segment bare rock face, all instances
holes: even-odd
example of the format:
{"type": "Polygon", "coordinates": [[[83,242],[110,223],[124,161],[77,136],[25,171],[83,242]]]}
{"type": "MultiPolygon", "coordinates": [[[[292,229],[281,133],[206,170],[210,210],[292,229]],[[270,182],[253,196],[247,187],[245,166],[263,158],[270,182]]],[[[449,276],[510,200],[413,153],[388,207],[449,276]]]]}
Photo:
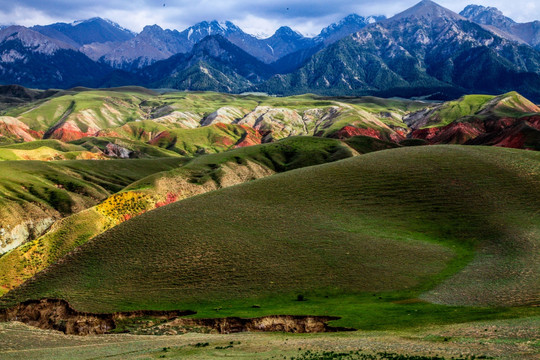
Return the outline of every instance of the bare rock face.
{"type": "Polygon", "coordinates": [[[130,158],[133,153],[133,152],[119,145],[115,144],[109,142],[106,146],[104,153],[108,156],[117,158],[126,159],[130,158]]]}
{"type": "Polygon", "coordinates": [[[53,217],[48,217],[37,220],[29,220],[12,227],[0,227],[0,254],[5,253],[31,240],[35,239],[44,233],[55,221],[53,217]]]}
{"type": "Polygon", "coordinates": [[[466,18],[477,23],[502,31],[504,35],[510,35],[510,38],[522,42],[524,42],[538,49],[540,48],[540,21],[536,21],[524,23],[517,23],[512,19],[504,15],[501,11],[494,7],[486,7],[478,5],[469,5],[459,14],[466,18]]]}
{"type": "Polygon", "coordinates": [[[201,121],[201,126],[207,126],[219,123],[228,124],[234,123],[237,120],[242,119],[246,115],[247,111],[235,107],[227,106],[226,107],[222,107],[217,110],[209,115],[201,121]]]}
{"type": "Polygon", "coordinates": [[[33,49],[34,52],[50,55],[61,49],[69,49],[74,50],[76,49],[63,42],[45,36],[37,32],[21,26],[11,26],[0,31],[0,42],[3,42],[11,40],[19,40],[23,46],[33,49]]]}
{"type": "Polygon", "coordinates": [[[66,142],[81,139],[85,137],[94,136],[99,132],[99,129],[90,127],[86,131],[82,131],[78,125],[73,121],[66,121],[50,129],[44,136],[44,138],[57,139],[66,142]]]}

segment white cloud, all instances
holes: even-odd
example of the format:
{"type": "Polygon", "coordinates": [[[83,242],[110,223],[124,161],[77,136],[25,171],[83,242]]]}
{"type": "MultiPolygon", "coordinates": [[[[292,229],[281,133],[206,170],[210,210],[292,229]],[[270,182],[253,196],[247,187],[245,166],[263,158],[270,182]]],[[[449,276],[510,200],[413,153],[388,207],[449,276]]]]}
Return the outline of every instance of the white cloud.
{"type": "Polygon", "coordinates": [[[27,26],[32,26],[38,24],[47,24],[64,20],[58,17],[51,16],[37,9],[30,8],[18,6],[9,10],[1,7],[0,8],[0,19],[2,19],[1,23],[5,25],[14,25],[12,24],[27,26]]]}

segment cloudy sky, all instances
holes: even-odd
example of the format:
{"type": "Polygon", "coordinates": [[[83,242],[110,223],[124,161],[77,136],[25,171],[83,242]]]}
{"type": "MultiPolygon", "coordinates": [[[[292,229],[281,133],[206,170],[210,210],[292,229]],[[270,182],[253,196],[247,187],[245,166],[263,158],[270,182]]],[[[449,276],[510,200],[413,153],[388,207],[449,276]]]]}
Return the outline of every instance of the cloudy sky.
{"type": "MultiPolygon", "coordinates": [[[[138,32],[147,24],[157,24],[165,28],[182,30],[202,20],[231,20],[245,31],[257,35],[271,35],[280,25],[287,25],[306,35],[315,35],[325,26],[353,12],[364,16],[379,14],[391,16],[415,4],[420,0],[266,0],[94,0],[0,0],[0,24],[42,25],[60,21],[66,22],[98,16],[110,19],[131,30],[138,32]]],[[[458,12],[471,3],[496,7],[517,21],[523,22],[540,19],[540,5],[537,0],[438,0],[439,4],[458,12]]]]}

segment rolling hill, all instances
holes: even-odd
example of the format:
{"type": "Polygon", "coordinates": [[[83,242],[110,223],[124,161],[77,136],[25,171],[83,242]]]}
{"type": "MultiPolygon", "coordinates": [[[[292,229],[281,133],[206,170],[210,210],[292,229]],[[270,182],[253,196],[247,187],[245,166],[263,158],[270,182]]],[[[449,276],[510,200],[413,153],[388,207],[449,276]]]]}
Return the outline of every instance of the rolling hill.
{"type": "MultiPolygon", "coordinates": [[[[106,164],[105,168],[115,168],[126,162],[124,173],[133,166],[145,166],[138,173],[149,175],[152,171],[169,170],[164,168],[167,164],[172,165],[185,164],[177,169],[157,173],[153,176],[148,176],[143,179],[131,177],[134,181],[119,192],[120,188],[116,187],[115,194],[105,199],[101,196],[97,205],[56,222],[48,232],[34,241],[19,247],[0,257],[0,293],[10,290],[59,259],[68,252],[108,229],[145,212],[195,195],[249,181],[276,173],[337,160],[358,154],[353,148],[358,148],[363,152],[375,150],[385,146],[363,141],[356,142],[350,147],[337,140],[303,137],[296,137],[270,144],[235,149],[227,152],[197,157],[189,161],[183,159],[155,160],[151,163],[131,160],[126,161],[119,160],[106,164]]],[[[47,222],[47,227],[54,223],[52,219],[47,222]]],[[[62,203],[66,207],[69,197],[62,203]]],[[[35,178],[39,179],[41,173],[36,173],[35,178]]],[[[12,245],[19,245],[24,239],[12,245]]],[[[35,222],[37,215],[32,214],[35,222]]]]}
{"type": "Polygon", "coordinates": [[[540,227],[539,208],[540,159],[538,152],[486,147],[437,146],[392,149],[318,166],[304,168],[190,198],[144,214],[119,225],[83,245],[0,299],[4,308],[29,299],[58,298],[67,300],[79,311],[109,312],[142,309],[187,309],[197,311],[197,317],[258,316],[274,314],[342,316],[337,325],[365,328],[387,328],[539,313],[532,305],[540,303],[536,272],[540,259],[537,251],[540,227]]]}
{"type": "Polygon", "coordinates": [[[232,146],[244,146],[299,135],[310,135],[342,137],[346,134],[352,135],[368,135],[383,139],[402,140],[406,126],[401,119],[410,112],[425,108],[428,104],[417,101],[380,99],[371,97],[359,98],[324,98],[308,95],[280,98],[258,95],[232,95],[209,92],[178,92],[159,94],[143,88],[127,87],[114,89],[95,90],[80,88],[58,93],[54,96],[9,106],[0,117],[0,137],[3,143],[30,141],[41,139],[57,139],[65,142],[76,141],[85,137],[99,137],[118,138],[137,141],[186,154],[195,154],[199,149],[214,152],[217,148],[226,149],[232,146]],[[351,127],[341,135],[338,131],[347,126],[351,127]]]}
{"type": "Polygon", "coordinates": [[[480,145],[490,145],[540,150],[539,144],[540,136],[540,108],[516,92],[511,92],[500,96],[478,95],[468,95],[454,101],[446,102],[408,115],[403,119],[411,129],[410,137],[425,140],[432,144],[449,143],[480,145]]]}
{"type": "Polygon", "coordinates": [[[17,119],[35,133],[35,139],[44,138],[52,138],[66,141],[75,140],[87,136],[95,136],[100,129],[122,125],[126,122],[138,119],[144,116],[139,104],[146,99],[149,95],[134,91],[86,91],[86,89],[75,90],[50,98],[32,103],[25,106],[12,108],[5,112],[6,116],[17,119]]]}
{"type": "Polygon", "coordinates": [[[6,144],[5,151],[0,152],[1,159],[116,158],[184,156],[215,152],[279,140],[287,137],[304,135],[345,139],[354,136],[367,136],[398,144],[407,139],[419,139],[430,144],[442,144],[449,143],[499,146],[530,149],[537,149],[540,128],[539,107],[516,92],[499,95],[468,95],[445,103],[371,97],[325,97],[309,94],[279,98],[257,94],[234,95],[209,92],[166,92],[161,94],[141,87],[127,87],[95,90],[77,87],[68,91],[38,91],[5,87],[6,97],[5,109],[0,117],[0,144],[6,144]],[[18,150],[20,141],[30,142],[41,139],[52,139],[79,146],[77,151],[64,154],[55,149],[17,153],[7,149],[18,150]]]}
{"type": "MultiPolygon", "coordinates": [[[[103,161],[96,160],[88,161],[0,161],[0,231],[0,253],[4,253],[29,240],[35,239],[47,230],[55,221],[93,206],[135,181],[154,173],[174,168],[186,160],[180,158],[172,158],[159,160],[103,161]]],[[[0,154],[6,153],[4,149],[0,149],[0,154]]],[[[37,151],[44,151],[42,146],[37,151]]]]}

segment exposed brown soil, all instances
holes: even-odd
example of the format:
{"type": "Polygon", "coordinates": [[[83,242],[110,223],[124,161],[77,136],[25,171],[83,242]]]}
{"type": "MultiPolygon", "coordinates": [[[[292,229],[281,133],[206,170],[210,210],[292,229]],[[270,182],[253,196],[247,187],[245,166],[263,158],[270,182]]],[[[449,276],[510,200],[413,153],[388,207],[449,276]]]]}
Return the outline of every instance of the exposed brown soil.
{"type": "Polygon", "coordinates": [[[0,322],[18,321],[28,325],[48,330],[56,330],[72,335],[93,335],[109,333],[116,328],[118,320],[133,318],[150,317],[166,321],[160,328],[181,328],[185,330],[191,328],[202,328],[224,334],[250,331],[255,332],[277,332],[308,333],[349,331],[354,329],[332,327],[327,325],[328,321],[340,319],[338,317],[308,316],[274,315],[255,318],[242,318],[232,317],[226,318],[204,319],[180,318],[183,316],[196,314],[192,311],[150,311],[146,310],[105,314],[81,312],[74,309],[67,301],[59,299],[44,299],[40,300],[30,300],[8,309],[0,309],[0,322]]]}
{"type": "Polygon", "coordinates": [[[173,319],[177,317],[194,314],[194,311],[145,311],[123,312],[108,314],[101,314],[82,312],[75,310],[67,301],[59,299],[43,299],[41,300],[30,300],[19,304],[12,308],[0,310],[0,322],[17,321],[43,329],[56,330],[73,335],[80,335],[103,334],[111,331],[116,328],[116,320],[128,318],[133,318],[145,316],[167,319],[173,319]]]}
{"type": "Polygon", "coordinates": [[[177,328],[190,327],[201,327],[216,331],[221,334],[237,333],[246,331],[253,332],[274,332],[307,333],[333,332],[342,331],[351,331],[355,329],[332,327],[326,323],[332,320],[338,320],[340,317],[308,316],[274,315],[255,318],[240,318],[236,317],[205,319],[179,318],[165,324],[165,327],[177,328]]]}

